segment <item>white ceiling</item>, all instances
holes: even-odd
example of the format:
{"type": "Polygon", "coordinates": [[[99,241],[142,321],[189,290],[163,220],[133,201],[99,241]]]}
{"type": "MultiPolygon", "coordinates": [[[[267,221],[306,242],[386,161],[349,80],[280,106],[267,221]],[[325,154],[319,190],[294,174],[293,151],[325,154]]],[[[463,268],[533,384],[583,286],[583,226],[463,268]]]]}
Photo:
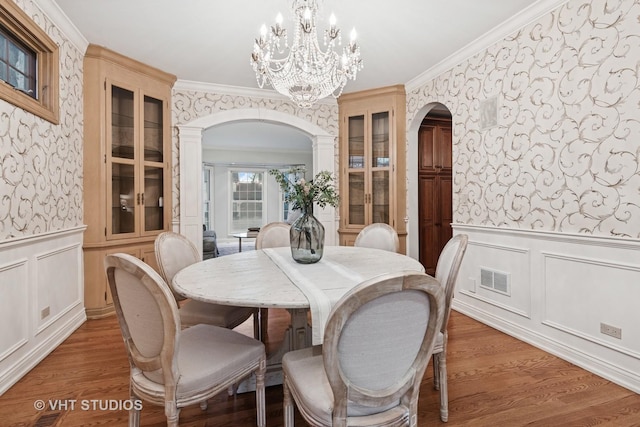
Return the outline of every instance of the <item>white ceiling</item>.
{"type": "MultiPolygon", "coordinates": [[[[262,24],[272,25],[278,11],[283,12],[285,28],[291,28],[290,0],[54,0],[90,43],[99,44],[175,75],[182,80],[255,88],[257,84],[249,60],[254,41],[262,24]]],[[[318,19],[321,32],[327,27],[329,15],[334,12],[345,43],[352,28],[356,27],[364,65],[356,80],[348,82],[344,93],[408,82],[433,66],[536,2],[531,0],[320,0],[321,10],[318,19]]]]}
{"type": "MultiPolygon", "coordinates": [[[[261,24],[273,25],[277,12],[283,12],[285,26],[292,35],[289,0],[54,0],[89,43],[98,44],[177,76],[179,80],[258,89],[249,58],[261,24]]],[[[534,8],[535,0],[318,0],[321,8],[318,18],[320,32],[327,28],[329,15],[334,12],[345,43],[352,28],[357,30],[364,67],[355,80],[347,83],[344,93],[391,85],[407,83],[480,37],[498,28],[519,13],[526,16],[528,7],[534,8]]],[[[240,126],[218,127],[205,134],[203,144],[212,148],[251,147],[252,141],[282,150],[291,148],[290,144],[300,145],[299,140],[306,137],[289,127],[278,130],[265,124],[257,124],[252,130],[246,122],[240,126]]]]}

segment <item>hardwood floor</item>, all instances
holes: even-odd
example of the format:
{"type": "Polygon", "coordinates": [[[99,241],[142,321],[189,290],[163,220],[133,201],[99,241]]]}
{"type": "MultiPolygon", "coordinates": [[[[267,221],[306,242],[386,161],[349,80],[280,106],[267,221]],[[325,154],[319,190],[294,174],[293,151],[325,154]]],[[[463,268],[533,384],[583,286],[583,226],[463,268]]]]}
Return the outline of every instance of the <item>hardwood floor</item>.
{"type": "MultiPolygon", "coordinates": [[[[640,426],[640,396],[630,391],[453,311],[450,322],[449,369],[449,423],[442,423],[439,418],[439,394],[433,388],[433,373],[430,365],[425,375],[419,402],[419,425],[476,426],[630,426],[640,426]]],[[[115,316],[105,319],[88,321],[19,382],[0,397],[0,426],[127,426],[127,410],[117,408],[128,396],[128,364],[115,316]],[[67,408],[51,408],[49,403],[67,402],[67,408]],[[37,400],[45,401],[45,410],[36,410],[37,400]]],[[[181,410],[181,426],[255,426],[255,395],[251,393],[230,397],[224,393],[209,401],[209,408],[203,412],[197,405],[181,410]]],[[[266,394],[268,426],[282,426],[282,387],[269,387],[266,394]]],[[[272,310],[269,319],[269,347],[277,346],[289,319],[286,311],[272,310]]],[[[165,426],[164,409],[144,403],[141,418],[141,426],[165,426]]],[[[252,327],[250,321],[238,327],[250,336],[252,327]]],[[[305,423],[297,414],[296,425],[304,427],[305,423]]]]}

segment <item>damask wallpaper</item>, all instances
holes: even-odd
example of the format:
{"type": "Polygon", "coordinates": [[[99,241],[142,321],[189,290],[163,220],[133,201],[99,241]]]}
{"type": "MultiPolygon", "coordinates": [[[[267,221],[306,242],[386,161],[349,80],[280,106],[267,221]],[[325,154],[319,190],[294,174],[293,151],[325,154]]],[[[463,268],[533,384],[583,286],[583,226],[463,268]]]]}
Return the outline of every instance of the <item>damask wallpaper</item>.
{"type": "MultiPolygon", "coordinates": [[[[408,120],[414,120],[415,112],[429,102],[440,102],[452,110],[454,130],[454,221],[459,223],[634,238],[640,238],[640,19],[640,3],[632,0],[573,0],[486,50],[461,63],[421,87],[407,93],[408,120]],[[496,97],[498,112],[496,127],[480,129],[480,102],[496,97]]],[[[82,76],[82,55],[30,0],[16,0],[17,4],[60,45],[60,125],[53,125],[0,100],[0,240],[82,225],[82,76]]],[[[182,125],[199,117],[234,108],[270,108],[314,122],[332,134],[338,135],[337,106],[321,105],[310,111],[299,111],[285,101],[187,91],[173,91],[173,126],[182,125]]],[[[174,130],[174,217],[178,217],[178,155],[177,134],[174,130]]]]}
{"type": "Polygon", "coordinates": [[[54,125],[0,99],[0,241],[12,238],[68,228],[81,225],[83,221],[82,148],[82,95],[82,55],[30,0],[15,1],[59,45],[60,67],[60,125],[54,125]]]}
{"type": "Polygon", "coordinates": [[[178,90],[174,88],[172,99],[173,103],[172,111],[173,115],[172,123],[174,127],[173,142],[173,219],[179,219],[179,143],[177,131],[177,127],[191,122],[199,118],[208,116],[220,112],[235,109],[262,109],[273,110],[303,119],[320,127],[332,135],[338,135],[338,105],[316,104],[312,109],[300,109],[296,107],[290,101],[256,97],[211,93],[213,92],[178,90]]]}
{"type": "Polygon", "coordinates": [[[454,222],[459,223],[640,239],[640,2],[632,0],[571,0],[549,14],[407,94],[407,118],[411,122],[422,107],[432,102],[441,102],[452,112],[454,173],[454,222]],[[497,126],[481,129],[480,103],[493,98],[497,99],[497,126]]]}

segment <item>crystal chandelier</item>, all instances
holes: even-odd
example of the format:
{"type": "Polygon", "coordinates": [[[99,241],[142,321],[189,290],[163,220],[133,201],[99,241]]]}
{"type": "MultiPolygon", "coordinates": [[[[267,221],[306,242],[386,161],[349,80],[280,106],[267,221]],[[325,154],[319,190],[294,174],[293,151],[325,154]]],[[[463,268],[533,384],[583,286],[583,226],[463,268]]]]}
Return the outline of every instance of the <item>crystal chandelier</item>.
{"type": "Polygon", "coordinates": [[[318,100],[330,95],[339,97],[348,79],[355,80],[357,72],[363,67],[359,46],[355,42],[356,35],[355,29],[351,32],[349,45],[344,47],[341,56],[332,49],[341,44],[341,34],[335,23],[335,15],[331,15],[329,28],[324,31],[324,44],[328,49],[324,52],[320,49],[317,36],[316,15],[318,8],[317,0],[293,0],[292,11],[296,22],[292,45],[289,50],[287,31],[282,25],[282,14],[278,14],[269,34],[265,25],[262,26],[259,38],[255,40],[251,61],[260,89],[268,82],[272,87],[292,100],[301,108],[308,108],[318,100]]]}

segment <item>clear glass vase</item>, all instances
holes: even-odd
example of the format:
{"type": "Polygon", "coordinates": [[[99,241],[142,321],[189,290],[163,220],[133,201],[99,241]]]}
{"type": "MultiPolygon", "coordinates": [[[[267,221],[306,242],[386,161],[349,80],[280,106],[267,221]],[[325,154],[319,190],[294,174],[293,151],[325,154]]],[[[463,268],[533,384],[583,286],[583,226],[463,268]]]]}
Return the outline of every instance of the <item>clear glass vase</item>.
{"type": "Polygon", "coordinates": [[[318,262],[323,256],[325,230],[323,225],[314,217],[312,207],[307,207],[302,210],[301,215],[292,223],[290,230],[290,241],[292,257],[296,262],[304,264],[309,264],[318,262]]]}

